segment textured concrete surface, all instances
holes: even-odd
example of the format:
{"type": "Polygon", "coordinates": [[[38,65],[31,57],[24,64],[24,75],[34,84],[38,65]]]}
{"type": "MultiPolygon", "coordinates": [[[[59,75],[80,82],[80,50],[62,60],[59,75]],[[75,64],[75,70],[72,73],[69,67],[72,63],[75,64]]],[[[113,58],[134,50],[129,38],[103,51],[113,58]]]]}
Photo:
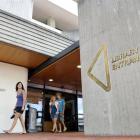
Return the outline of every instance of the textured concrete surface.
{"type": "MultiPolygon", "coordinates": [[[[140,135],[140,87],[139,83],[140,77],[140,62],[125,67],[115,71],[112,70],[111,58],[124,52],[132,48],[140,48],[140,1],[138,0],[79,0],[79,14],[80,36],[80,48],[82,68],[82,84],[84,100],[85,122],[85,134],[96,135],[140,135]],[[110,92],[105,91],[92,80],[88,77],[87,72],[89,67],[96,55],[98,51],[102,44],[106,44],[108,48],[108,56],[110,69],[110,73],[112,88],[110,92]]],[[[92,71],[101,81],[105,81],[104,76],[105,78],[104,65],[104,61],[100,61],[96,66],[96,69],[92,71]]]]}
{"type": "Polygon", "coordinates": [[[25,135],[15,134],[10,135],[2,134],[0,136],[0,140],[20,140],[18,139],[23,140],[72,140],[70,139],[75,140],[139,140],[140,138],[140,137],[93,137],[85,136],[81,133],[70,133],[60,134],[44,133],[38,133],[36,134],[23,134],[25,135]]]}

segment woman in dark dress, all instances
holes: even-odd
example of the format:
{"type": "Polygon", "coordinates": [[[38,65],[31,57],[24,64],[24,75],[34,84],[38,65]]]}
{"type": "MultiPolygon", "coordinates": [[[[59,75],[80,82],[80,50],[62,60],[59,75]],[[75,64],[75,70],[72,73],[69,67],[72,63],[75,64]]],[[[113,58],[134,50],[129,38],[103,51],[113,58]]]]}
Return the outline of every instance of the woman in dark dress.
{"type": "Polygon", "coordinates": [[[22,134],[25,134],[26,132],[25,125],[22,114],[23,114],[23,113],[25,109],[26,101],[27,97],[27,93],[26,93],[23,85],[22,82],[18,82],[16,85],[17,99],[16,105],[14,111],[15,112],[13,118],[14,118],[11,128],[8,130],[4,130],[5,133],[10,133],[8,134],[12,133],[12,131],[16,125],[17,124],[17,120],[19,119],[21,123],[23,131],[22,130],[22,134]]]}

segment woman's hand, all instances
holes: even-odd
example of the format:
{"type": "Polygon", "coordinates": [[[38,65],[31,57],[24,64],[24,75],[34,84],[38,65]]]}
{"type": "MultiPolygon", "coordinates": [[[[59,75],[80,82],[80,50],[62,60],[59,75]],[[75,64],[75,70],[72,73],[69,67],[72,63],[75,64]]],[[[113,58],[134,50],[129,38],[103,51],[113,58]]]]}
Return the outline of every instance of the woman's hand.
{"type": "Polygon", "coordinates": [[[62,115],[64,115],[64,112],[61,112],[63,113],[59,113],[62,115]]]}
{"type": "Polygon", "coordinates": [[[22,107],[22,111],[24,111],[24,109],[26,108],[22,107]]]}

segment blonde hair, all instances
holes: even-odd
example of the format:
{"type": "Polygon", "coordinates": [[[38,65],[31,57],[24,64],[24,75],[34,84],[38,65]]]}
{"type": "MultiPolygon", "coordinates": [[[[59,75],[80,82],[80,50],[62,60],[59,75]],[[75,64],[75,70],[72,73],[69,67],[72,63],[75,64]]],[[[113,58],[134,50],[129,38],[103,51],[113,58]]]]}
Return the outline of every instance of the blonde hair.
{"type": "Polygon", "coordinates": [[[53,94],[53,96],[51,96],[50,101],[53,102],[57,99],[56,98],[53,94]]]}

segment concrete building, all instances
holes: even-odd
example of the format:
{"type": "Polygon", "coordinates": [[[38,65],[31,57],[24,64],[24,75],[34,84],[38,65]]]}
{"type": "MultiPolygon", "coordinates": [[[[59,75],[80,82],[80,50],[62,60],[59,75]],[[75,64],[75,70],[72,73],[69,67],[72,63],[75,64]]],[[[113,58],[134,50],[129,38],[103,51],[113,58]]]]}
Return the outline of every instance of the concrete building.
{"type": "Polygon", "coordinates": [[[139,13],[140,9],[140,0],[106,0],[79,0],[79,7],[80,45],[80,49],[82,72],[82,91],[84,98],[85,134],[96,135],[113,135],[120,136],[133,135],[135,136],[140,134],[140,130],[139,127],[140,121],[139,117],[140,113],[139,107],[140,103],[140,96],[139,92],[140,90],[139,81],[140,77],[139,70],[140,66],[139,59],[139,51],[140,33],[139,29],[140,15],[139,13]]]}
{"type": "MultiPolygon", "coordinates": [[[[73,125],[68,124],[69,130],[73,129],[78,129],[78,120],[75,122],[74,118],[77,118],[77,111],[76,107],[78,102],[77,96],[81,96],[81,82],[80,69],[77,68],[77,65],[80,65],[79,44],[77,41],[79,40],[78,29],[77,3],[73,1],[66,2],[74,8],[71,12],[71,9],[67,8],[63,4],[63,0],[58,5],[57,1],[45,0],[2,0],[0,4],[0,78],[0,107],[1,105],[0,114],[0,134],[4,129],[8,129],[11,123],[10,116],[12,115],[16,100],[16,95],[15,86],[18,81],[22,81],[25,87],[28,94],[27,103],[38,108],[40,104],[46,102],[47,106],[51,95],[57,92],[62,92],[67,101],[67,109],[70,105],[71,113],[73,117],[72,121],[68,114],[68,120],[72,122],[73,125]],[[69,72],[73,71],[73,73],[69,72]]],[[[44,114],[48,114],[48,109],[43,106],[43,113],[42,108],[37,112],[42,114],[37,119],[37,126],[38,131],[48,131],[51,126],[50,121],[50,117],[46,115],[44,120],[42,119],[44,114]]],[[[19,123],[13,132],[21,132],[19,123]]]]}
{"type": "MultiPolygon", "coordinates": [[[[139,29],[140,15],[140,0],[134,0],[76,0],[74,1],[70,0],[65,4],[66,0],[38,0],[1,0],[0,9],[0,97],[0,133],[2,133],[2,129],[7,129],[11,122],[10,118],[16,99],[15,85],[18,81],[22,81],[26,88],[28,94],[27,103],[37,109],[38,117],[36,127],[37,131],[50,131],[51,127],[51,123],[49,113],[49,104],[50,96],[55,94],[61,91],[66,101],[66,109],[65,114],[68,131],[76,131],[83,130],[83,118],[82,101],[84,104],[84,130],[86,135],[90,135],[101,136],[105,135],[110,136],[135,136],[140,134],[140,113],[139,104],[140,106],[139,81],[140,55],[139,51],[140,33],[139,29]],[[78,3],[78,11],[76,9],[78,3]]],[[[14,132],[20,132],[20,127],[18,124],[14,132]]]]}

